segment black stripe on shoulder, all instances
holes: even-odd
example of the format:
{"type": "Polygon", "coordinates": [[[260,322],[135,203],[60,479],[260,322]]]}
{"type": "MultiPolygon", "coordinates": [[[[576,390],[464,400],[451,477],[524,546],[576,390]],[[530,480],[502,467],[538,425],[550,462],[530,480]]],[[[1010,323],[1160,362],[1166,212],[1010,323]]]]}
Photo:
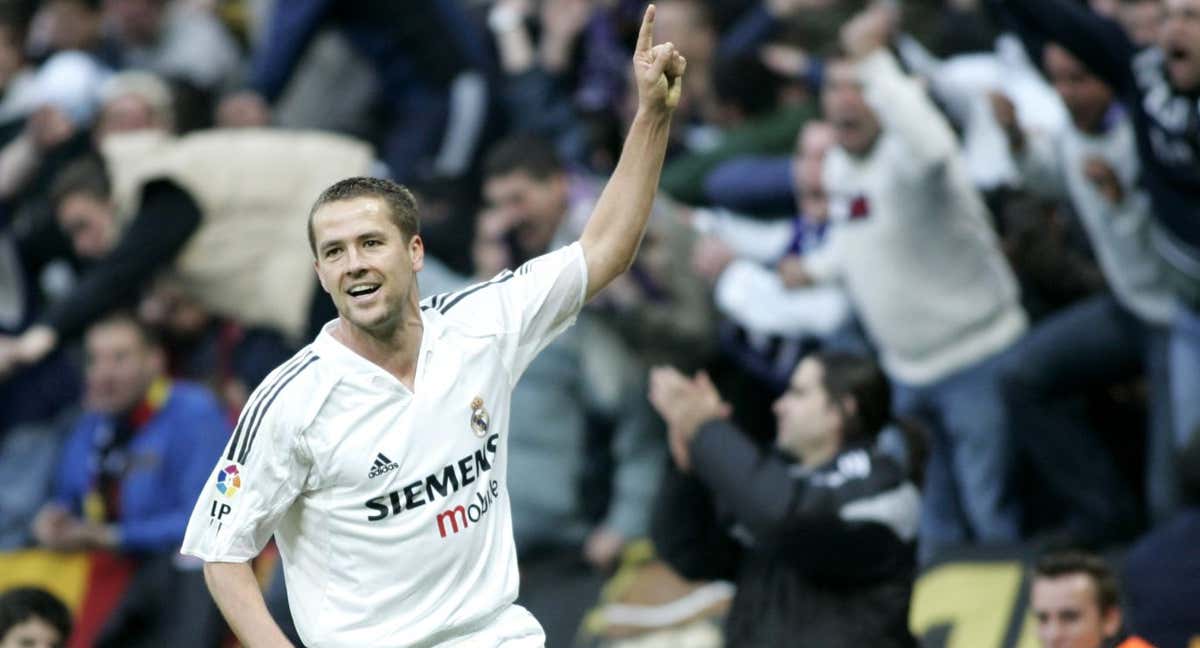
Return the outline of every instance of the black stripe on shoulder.
{"type": "Polygon", "coordinates": [[[311,350],[293,357],[281,365],[279,369],[275,374],[275,378],[269,382],[265,380],[252,392],[251,396],[243,408],[242,413],[233,434],[226,459],[232,462],[237,454],[239,441],[245,441],[242,437],[244,431],[248,426],[247,424],[261,406],[267,395],[285,375],[310,356],[311,350]]]}
{"type": "Polygon", "coordinates": [[[484,288],[506,282],[516,276],[511,272],[506,270],[501,276],[487,282],[479,284],[464,290],[457,294],[438,310],[444,315],[454,306],[466,297],[484,288]]]}
{"type": "Polygon", "coordinates": [[[251,449],[259,428],[270,406],[287,385],[306,368],[318,360],[319,356],[312,354],[300,364],[294,367],[287,373],[282,376],[260,403],[261,409],[254,412],[248,425],[244,444],[237,462],[244,465],[251,449]]]}
{"type": "Polygon", "coordinates": [[[426,304],[421,305],[421,310],[437,310],[441,304],[450,293],[439,293],[429,297],[426,304]]]}

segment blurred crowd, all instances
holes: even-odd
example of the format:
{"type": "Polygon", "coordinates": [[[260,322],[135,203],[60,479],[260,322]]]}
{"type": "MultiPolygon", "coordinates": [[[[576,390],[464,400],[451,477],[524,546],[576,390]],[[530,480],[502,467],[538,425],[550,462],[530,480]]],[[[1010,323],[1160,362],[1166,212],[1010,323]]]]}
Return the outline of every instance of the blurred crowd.
{"type": "MultiPolygon", "coordinates": [[[[535,360],[513,394],[509,487],[525,604],[546,627],[549,647],[571,645],[607,579],[642,538],[676,578],[737,585],[722,624],[725,646],[905,646],[914,576],[963,547],[1130,549],[1115,575],[1084,553],[1043,560],[1033,581],[1089,574],[1098,644],[1135,632],[1156,647],[1185,646],[1199,626],[1200,565],[1200,188],[1200,0],[657,0],[656,42],[673,41],[689,62],[655,210],[635,266],[586,308],[578,323],[535,360]]],[[[0,550],[96,551],[124,591],[94,628],[76,625],[73,646],[215,646],[225,636],[197,565],[176,554],[189,516],[251,390],[337,313],[316,280],[303,221],[317,193],[339,178],[381,176],[409,185],[419,198],[427,260],[419,279],[424,297],[461,288],[577,239],[615,162],[636,103],[628,65],[644,0],[0,0],[0,475],[0,550]]],[[[288,626],[286,583],[279,572],[267,584],[268,606],[288,626]]],[[[5,623],[40,617],[66,637],[70,624],[54,606],[5,623]]],[[[1047,646],[1063,620],[1045,606],[1035,615],[1047,646]]]]}

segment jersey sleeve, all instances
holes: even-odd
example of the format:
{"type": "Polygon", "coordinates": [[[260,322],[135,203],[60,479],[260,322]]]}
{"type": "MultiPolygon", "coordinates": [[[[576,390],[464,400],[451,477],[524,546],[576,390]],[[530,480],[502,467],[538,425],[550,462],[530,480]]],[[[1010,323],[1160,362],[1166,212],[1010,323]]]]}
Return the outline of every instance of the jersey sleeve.
{"type": "Polygon", "coordinates": [[[235,430],[202,490],[190,517],[181,552],[211,562],[243,562],[256,557],[274,532],[280,520],[308,485],[314,462],[302,436],[305,425],[306,400],[312,385],[299,377],[318,357],[309,354],[299,356],[270,374],[251,396],[241,414],[235,430]]]}
{"type": "Polygon", "coordinates": [[[574,322],[585,301],[587,282],[587,269],[581,245],[577,242],[533,259],[512,272],[506,271],[491,280],[454,293],[434,296],[425,307],[435,309],[463,328],[480,334],[497,335],[501,354],[514,385],[537,354],[574,322]]]}

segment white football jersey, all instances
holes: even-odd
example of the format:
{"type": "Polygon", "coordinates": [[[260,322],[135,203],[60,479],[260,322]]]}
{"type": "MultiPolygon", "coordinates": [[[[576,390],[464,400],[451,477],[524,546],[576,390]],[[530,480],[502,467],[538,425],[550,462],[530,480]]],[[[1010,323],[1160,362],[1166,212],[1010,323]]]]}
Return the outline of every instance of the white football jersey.
{"type": "Polygon", "coordinates": [[[573,322],[586,297],[586,268],[581,246],[577,242],[474,287],[425,299],[420,306],[424,328],[412,392],[387,372],[348,349],[324,330],[311,345],[273,372],[251,396],[228,445],[193,512],[181,551],[208,561],[241,562],[255,557],[274,533],[282,557],[293,618],[300,636],[308,646],[541,646],[545,637],[530,613],[514,605],[519,583],[506,483],[510,390],[538,352],[573,322]]]}

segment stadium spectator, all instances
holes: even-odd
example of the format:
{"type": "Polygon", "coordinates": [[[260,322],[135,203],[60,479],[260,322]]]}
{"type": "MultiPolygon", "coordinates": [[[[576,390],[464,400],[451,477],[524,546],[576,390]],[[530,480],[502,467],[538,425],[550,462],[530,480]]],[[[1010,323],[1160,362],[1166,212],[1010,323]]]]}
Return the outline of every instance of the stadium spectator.
{"type": "Polygon", "coordinates": [[[828,224],[828,204],[821,177],[825,154],[834,144],[834,130],[827,121],[810,121],[800,132],[791,165],[791,181],[795,188],[797,215],[790,219],[759,220],[721,210],[695,209],[691,216],[692,225],[703,235],[693,248],[692,265],[698,274],[713,283],[716,308],[730,323],[722,328],[721,339],[744,369],[781,392],[789,380],[794,366],[804,352],[829,340],[848,326],[851,307],[843,289],[835,285],[797,286],[793,271],[803,266],[803,255],[821,246],[828,224]]]}
{"type": "Polygon", "coordinates": [[[876,437],[891,417],[888,380],[871,360],[856,356],[819,352],[800,362],[786,391],[772,407],[777,419],[773,450],[766,450],[725,420],[732,412],[703,373],[692,379],[667,366],[652,369],[650,399],[667,424],[671,453],[677,468],[695,479],[674,473],[664,485],[654,525],[654,540],[659,554],[687,579],[734,579],[738,590],[725,625],[726,646],[756,647],[788,645],[867,646],[914,646],[907,624],[919,495],[896,463],[870,449],[876,437]]]}
{"type": "Polygon", "coordinates": [[[1193,603],[1200,599],[1200,566],[1195,559],[1194,549],[1200,542],[1200,433],[1177,455],[1180,501],[1180,506],[1175,516],[1148,532],[1127,552],[1122,572],[1126,599],[1126,614],[1129,628],[1160,648],[1187,648],[1200,639],[1200,608],[1193,603]]]}
{"type": "Polygon", "coordinates": [[[802,271],[808,281],[841,281],[894,386],[896,412],[927,422],[934,433],[924,487],[920,555],[925,562],[940,548],[969,542],[1010,543],[1019,540],[1019,512],[1011,492],[1012,449],[998,379],[1001,360],[1027,327],[1015,280],[1001,252],[981,197],[967,177],[952,131],[917,82],[904,76],[885,46],[894,16],[886,5],[875,5],[842,27],[844,47],[852,57],[829,62],[823,97],[826,115],[836,129],[838,144],[824,160],[824,185],[830,201],[830,224],[826,243],[804,257],[802,271]]]}
{"type": "MultiPolygon", "coordinates": [[[[379,82],[379,100],[384,123],[378,139],[380,155],[397,181],[411,182],[437,176],[460,176],[472,168],[492,118],[493,66],[485,32],[459,1],[439,0],[423,4],[387,2],[346,3],[329,0],[280,0],[273,2],[258,45],[252,53],[249,88],[269,105],[280,98],[314,36],[324,27],[336,29],[373,69],[379,82]]],[[[236,97],[241,103],[249,100],[244,92],[236,97]]]]}
{"type": "Polygon", "coordinates": [[[62,602],[52,594],[39,588],[23,587],[11,589],[0,594],[0,648],[63,648],[71,632],[71,613],[62,602]]]}
{"type": "Polygon", "coordinates": [[[165,376],[163,351],[153,334],[130,314],[114,313],[92,325],[86,333],[86,412],[75,424],[57,466],[53,499],[39,511],[32,528],[40,546],[57,551],[115,551],[130,575],[127,588],[96,642],[97,646],[212,646],[218,638],[216,609],[206,595],[200,570],[180,568],[176,557],[196,495],[203,490],[213,458],[219,455],[229,433],[228,419],[212,394],[197,385],[171,381],[165,376]]]}
{"type": "Polygon", "coordinates": [[[1132,117],[1142,167],[1141,184],[1150,196],[1153,224],[1150,241],[1169,267],[1169,280],[1181,303],[1175,313],[1169,359],[1174,447],[1182,447],[1200,423],[1200,360],[1200,152],[1195,144],[1200,140],[1200,107],[1194,99],[1200,90],[1200,0],[1166,0],[1166,14],[1155,45],[1139,49],[1119,26],[1091,12],[1085,7],[1069,0],[993,0],[1034,37],[1059,43],[1112,88],[1132,117]]]}
{"type": "Polygon", "coordinates": [[[1119,648],[1153,648],[1137,636],[1128,637],[1119,643],[1123,618],[1116,578],[1108,563],[1100,556],[1074,551],[1060,551],[1046,554],[1038,559],[1032,571],[1030,591],[1030,608],[1037,624],[1037,634],[1043,648],[1106,648],[1115,645],[1119,648]]]}
{"type": "Polygon", "coordinates": [[[198,4],[165,0],[105,0],[102,21],[108,29],[106,35],[119,46],[119,68],[149,71],[207,92],[213,92],[232,81],[240,61],[240,50],[231,35],[210,9],[198,4]]]}
{"type": "MultiPolygon", "coordinates": [[[[688,270],[689,257],[694,234],[676,218],[680,208],[659,197],[633,271],[616,279],[587,309],[600,314],[602,321],[618,332],[642,363],[669,362],[694,367],[701,366],[713,344],[713,320],[707,285],[688,270]]],[[[604,185],[600,179],[569,169],[546,140],[530,136],[516,136],[497,142],[485,158],[483,193],[490,207],[480,214],[472,256],[486,265],[475,273],[485,277],[501,268],[518,266],[536,250],[551,249],[578,236],[604,185]]]]}
{"type": "Polygon", "coordinates": [[[101,106],[97,121],[92,130],[94,142],[98,148],[102,148],[107,138],[112,134],[144,131],[175,132],[175,121],[174,100],[171,89],[161,78],[152,73],[141,71],[127,71],[119,73],[108,79],[100,89],[101,106]]]}
{"type": "Polygon", "coordinates": [[[1166,362],[1169,325],[1175,306],[1163,263],[1150,246],[1150,199],[1135,183],[1140,172],[1133,127],[1109,88],[1060,45],[1048,44],[1044,50],[1044,67],[1071,114],[1072,125],[1055,134],[1026,131],[1019,127],[1011,102],[996,96],[997,121],[1004,127],[1027,190],[1058,201],[1069,200],[1085,229],[1111,290],[1057,311],[1041,322],[1023,339],[1004,372],[1006,396],[1014,436],[1021,439],[1044,479],[1066,506],[1064,516],[1081,541],[1094,543],[1127,535],[1135,523],[1136,506],[1109,452],[1073,404],[1086,390],[1145,373],[1150,383],[1148,434],[1147,492],[1155,518],[1161,519],[1173,508],[1172,447],[1166,362]],[[1079,468],[1064,472],[1060,461],[1070,455],[1079,468]]]}
{"type": "Polygon", "coordinates": [[[71,239],[77,257],[95,262],[71,293],[39,322],[15,339],[0,339],[0,375],[17,365],[34,362],[107,310],[130,300],[159,272],[170,268],[189,294],[213,313],[280,333],[294,344],[332,316],[330,302],[310,278],[311,256],[303,227],[298,226],[312,196],[334,179],[371,170],[372,156],[364,143],[331,134],[265,130],[213,130],[176,138],[151,130],[106,139],[104,164],[86,159],[64,170],[51,193],[60,226],[71,239]]]}

